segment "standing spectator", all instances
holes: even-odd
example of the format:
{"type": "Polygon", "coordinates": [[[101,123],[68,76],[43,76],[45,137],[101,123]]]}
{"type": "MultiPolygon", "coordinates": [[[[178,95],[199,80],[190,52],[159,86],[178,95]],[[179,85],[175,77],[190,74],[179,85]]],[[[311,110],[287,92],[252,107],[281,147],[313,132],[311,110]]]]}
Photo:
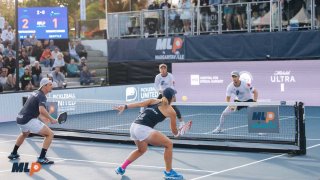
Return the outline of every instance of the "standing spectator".
{"type": "Polygon", "coordinates": [[[180,18],[183,22],[184,26],[184,33],[185,31],[184,35],[188,35],[190,34],[191,18],[191,4],[190,0],[183,0],[179,3],[178,7],[181,11],[182,12],[180,16],[180,18]]]}
{"type": "Polygon", "coordinates": [[[91,72],[89,71],[87,66],[83,66],[82,71],[80,73],[80,84],[83,85],[90,85],[90,83],[94,83],[94,81],[93,81],[91,72]]]}
{"type": "Polygon", "coordinates": [[[35,61],[34,64],[33,68],[32,66],[32,71],[33,85],[37,87],[38,87],[40,82],[42,78],[42,71],[39,61],[35,61]]]}
{"type": "Polygon", "coordinates": [[[165,0],[162,4],[161,2],[160,9],[168,8],[169,10],[171,8],[171,4],[167,1],[169,0],[165,0]]]}
{"type": "Polygon", "coordinates": [[[73,59],[72,58],[69,64],[67,64],[67,76],[70,77],[79,77],[80,73],[79,69],[77,64],[75,64],[75,60],[73,59]]]}
{"type": "Polygon", "coordinates": [[[315,0],[316,9],[315,10],[315,14],[317,21],[316,25],[317,29],[320,29],[320,0],[315,0]]]}
{"type": "Polygon", "coordinates": [[[224,17],[226,21],[226,29],[227,31],[232,30],[232,24],[231,19],[234,11],[234,7],[228,4],[233,3],[233,0],[223,0],[224,7],[223,11],[224,13],[224,17]]]}
{"type": "Polygon", "coordinates": [[[60,72],[60,67],[59,66],[55,67],[55,70],[51,73],[53,82],[56,82],[57,83],[57,87],[60,88],[65,88],[66,86],[65,78],[64,74],[60,72]]]}
{"type": "Polygon", "coordinates": [[[85,57],[87,60],[87,52],[84,46],[81,42],[81,40],[78,40],[76,45],[75,48],[76,52],[79,56],[80,57],[85,57]]]}

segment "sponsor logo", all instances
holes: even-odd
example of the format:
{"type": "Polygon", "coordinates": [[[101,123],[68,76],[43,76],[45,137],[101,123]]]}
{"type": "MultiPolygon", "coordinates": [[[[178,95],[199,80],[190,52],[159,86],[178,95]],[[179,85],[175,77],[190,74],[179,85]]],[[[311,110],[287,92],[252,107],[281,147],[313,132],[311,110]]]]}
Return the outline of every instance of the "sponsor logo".
{"type": "Polygon", "coordinates": [[[12,167],[12,171],[10,172],[14,173],[18,173],[25,172],[29,173],[30,177],[31,176],[36,172],[39,172],[41,169],[41,164],[36,162],[32,162],[30,169],[29,168],[29,162],[14,162],[12,167]]]}
{"type": "Polygon", "coordinates": [[[280,71],[275,71],[270,77],[270,81],[273,83],[280,83],[280,91],[283,92],[285,91],[285,84],[288,83],[294,83],[296,82],[295,77],[292,73],[291,71],[286,71],[278,70],[280,71]]]}
{"type": "Polygon", "coordinates": [[[203,84],[222,84],[223,82],[223,80],[218,77],[220,76],[205,75],[201,75],[201,76],[197,74],[191,74],[190,77],[190,82],[191,86],[197,86],[203,84]]]}
{"type": "Polygon", "coordinates": [[[157,53],[156,52],[155,59],[157,60],[168,59],[172,59],[183,60],[185,55],[184,56],[183,49],[184,41],[183,39],[179,37],[174,37],[176,38],[161,38],[157,39],[156,45],[156,49],[157,53]]]}

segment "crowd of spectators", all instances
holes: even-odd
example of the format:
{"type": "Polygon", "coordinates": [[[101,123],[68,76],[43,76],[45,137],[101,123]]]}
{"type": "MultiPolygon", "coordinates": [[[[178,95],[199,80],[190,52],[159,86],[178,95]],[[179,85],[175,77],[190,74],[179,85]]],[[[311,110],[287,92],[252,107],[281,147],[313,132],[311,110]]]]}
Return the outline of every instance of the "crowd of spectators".
{"type": "Polygon", "coordinates": [[[0,92],[5,91],[16,90],[16,84],[17,80],[16,73],[16,57],[18,57],[18,64],[19,84],[18,89],[23,90],[32,90],[38,88],[40,82],[43,77],[50,77],[54,83],[54,88],[64,88],[67,86],[66,77],[79,77],[79,83],[86,85],[94,82],[92,78],[95,74],[94,71],[89,71],[86,63],[87,53],[85,47],[81,42],[81,40],[71,40],[68,45],[68,48],[63,52],[60,47],[55,44],[54,40],[38,40],[35,35],[28,36],[20,42],[18,52],[16,50],[18,46],[15,43],[15,33],[11,26],[6,23],[4,29],[0,29],[0,92]],[[46,74],[42,71],[46,67],[46,74]],[[19,56],[15,56],[17,52],[19,56]]]}

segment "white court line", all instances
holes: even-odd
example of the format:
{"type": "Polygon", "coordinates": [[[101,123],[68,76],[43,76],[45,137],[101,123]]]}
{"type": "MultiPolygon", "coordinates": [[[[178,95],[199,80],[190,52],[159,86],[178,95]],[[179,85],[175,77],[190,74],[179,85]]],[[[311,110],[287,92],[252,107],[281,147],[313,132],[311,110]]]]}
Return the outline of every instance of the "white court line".
{"type": "Polygon", "coordinates": [[[131,125],[131,123],[127,123],[129,124],[124,124],[116,125],[108,126],[97,128],[87,129],[89,130],[93,130],[106,129],[110,129],[114,127],[124,126],[131,125]]]}
{"type": "Polygon", "coordinates": [[[17,140],[15,139],[16,140],[4,141],[0,141],[0,144],[3,143],[11,142],[15,142],[17,140]]]}
{"type": "Polygon", "coordinates": [[[13,170],[10,169],[8,170],[4,170],[0,171],[0,173],[7,172],[11,172],[13,170]]]}
{"type": "Polygon", "coordinates": [[[309,141],[320,141],[320,139],[306,139],[309,141]]]}
{"type": "Polygon", "coordinates": [[[0,136],[10,136],[17,137],[17,135],[5,134],[0,134],[0,136]]]}
{"type": "MultiPolygon", "coordinates": [[[[273,159],[281,157],[288,154],[285,154],[287,153],[283,154],[282,154],[274,156],[267,158],[257,161],[256,161],[249,163],[239,166],[238,166],[231,168],[216,172],[203,176],[201,176],[190,180],[196,180],[201,179],[215,175],[230,171],[238,169],[249,166],[263,162],[273,159]]],[[[311,146],[305,149],[309,149],[314,148],[320,146],[320,144],[316,144],[316,145],[311,146]]]]}
{"type": "MultiPolygon", "coordinates": [[[[50,159],[55,159],[55,162],[69,161],[78,162],[94,163],[101,164],[115,165],[118,166],[122,164],[118,163],[109,162],[101,161],[92,161],[88,160],[74,159],[56,158],[57,157],[47,157],[50,159]]],[[[175,169],[183,171],[200,172],[210,173],[214,173],[216,171],[203,170],[191,169],[179,168],[175,168],[175,169]]],[[[129,166],[138,167],[148,168],[159,169],[165,169],[165,167],[157,166],[138,165],[137,165],[132,164],[129,166]]],[[[19,155],[22,156],[26,156],[33,157],[37,157],[36,155],[22,154],[19,155]]],[[[9,152],[0,152],[0,154],[8,153],[9,152]]],[[[6,171],[7,170],[3,171],[6,172],[6,171]]]]}

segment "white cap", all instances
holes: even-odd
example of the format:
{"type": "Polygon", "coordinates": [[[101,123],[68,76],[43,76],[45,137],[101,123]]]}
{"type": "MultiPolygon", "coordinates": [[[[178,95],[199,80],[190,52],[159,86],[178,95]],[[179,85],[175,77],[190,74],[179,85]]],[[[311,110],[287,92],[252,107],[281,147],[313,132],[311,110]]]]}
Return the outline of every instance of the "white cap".
{"type": "Polygon", "coordinates": [[[42,87],[50,83],[52,83],[51,79],[50,81],[49,78],[42,78],[40,82],[40,86],[38,90],[41,90],[42,87]]]}

